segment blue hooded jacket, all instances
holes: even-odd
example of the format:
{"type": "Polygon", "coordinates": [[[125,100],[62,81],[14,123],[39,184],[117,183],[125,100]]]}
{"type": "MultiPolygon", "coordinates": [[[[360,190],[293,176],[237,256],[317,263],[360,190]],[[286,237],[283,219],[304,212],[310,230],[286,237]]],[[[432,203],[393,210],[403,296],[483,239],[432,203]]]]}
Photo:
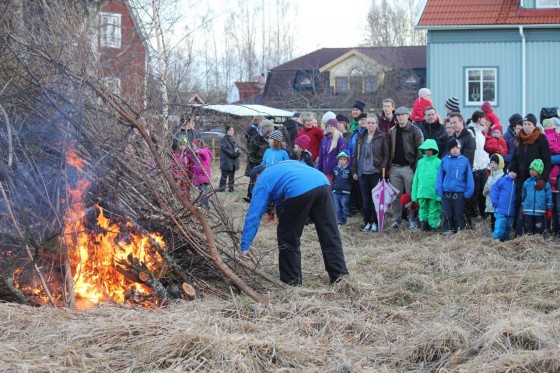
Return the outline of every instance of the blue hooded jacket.
{"type": "Polygon", "coordinates": [[[249,250],[250,246],[256,235],[260,224],[260,220],[269,202],[273,202],[277,207],[281,207],[282,201],[299,196],[311,190],[324,185],[330,186],[330,182],[324,174],[316,169],[312,168],[301,162],[290,160],[277,163],[266,168],[258,178],[255,184],[252,195],[251,203],[246,216],[241,241],[241,250],[245,251],[249,250]]]}
{"type": "Polygon", "coordinates": [[[443,197],[444,192],[463,192],[465,198],[471,198],[474,192],[474,180],[469,160],[465,157],[461,155],[455,156],[448,154],[441,161],[436,182],[436,192],[439,197],[443,197]]]}
{"type": "Polygon", "coordinates": [[[515,216],[516,188],[515,180],[511,178],[508,173],[497,180],[492,186],[490,190],[490,196],[492,204],[494,208],[494,213],[498,213],[507,216],[515,216]]]}
{"type": "Polygon", "coordinates": [[[552,194],[550,185],[547,181],[543,190],[537,191],[535,187],[538,179],[531,177],[523,183],[522,192],[522,197],[523,211],[525,215],[535,216],[544,215],[547,209],[553,209],[552,194]]]}

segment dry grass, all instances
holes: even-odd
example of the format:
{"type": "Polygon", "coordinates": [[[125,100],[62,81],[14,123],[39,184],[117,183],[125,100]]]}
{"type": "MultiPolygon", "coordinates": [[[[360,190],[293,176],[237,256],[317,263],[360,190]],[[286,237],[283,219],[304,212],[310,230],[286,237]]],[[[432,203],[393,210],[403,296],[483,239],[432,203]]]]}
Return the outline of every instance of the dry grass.
{"type": "MultiPolygon", "coordinates": [[[[445,237],[403,230],[374,235],[360,232],[360,219],[354,217],[342,230],[346,258],[351,276],[340,284],[329,287],[314,229],[307,226],[302,237],[304,277],[304,287],[282,290],[270,289],[271,302],[268,306],[256,305],[244,296],[234,295],[228,302],[210,298],[193,302],[183,302],[152,310],[112,306],[79,311],[0,304],[0,371],[135,371],[218,371],[335,372],[432,371],[551,372],[560,370],[560,284],[558,240],[527,237],[503,243],[493,241],[482,221],[475,230],[445,237]]],[[[254,244],[255,258],[265,270],[277,276],[275,241],[275,223],[263,225],[254,244]]],[[[242,186],[234,193],[219,193],[226,207],[235,217],[235,224],[240,227],[246,205],[238,202],[243,193],[242,186]]]]}

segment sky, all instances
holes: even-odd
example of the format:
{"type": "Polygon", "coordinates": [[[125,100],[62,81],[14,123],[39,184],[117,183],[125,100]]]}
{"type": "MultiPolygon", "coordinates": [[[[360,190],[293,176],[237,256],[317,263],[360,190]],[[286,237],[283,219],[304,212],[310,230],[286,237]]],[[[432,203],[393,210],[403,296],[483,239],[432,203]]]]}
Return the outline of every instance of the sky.
{"type": "Polygon", "coordinates": [[[319,48],[354,47],[362,44],[365,33],[365,25],[367,13],[371,6],[372,0],[302,0],[297,3],[299,18],[307,14],[310,15],[310,24],[314,27],[306,28],[303,24],[298,23],[300,30],[296,36],[298,47],[305,53],[313,51],[319,48]]]}

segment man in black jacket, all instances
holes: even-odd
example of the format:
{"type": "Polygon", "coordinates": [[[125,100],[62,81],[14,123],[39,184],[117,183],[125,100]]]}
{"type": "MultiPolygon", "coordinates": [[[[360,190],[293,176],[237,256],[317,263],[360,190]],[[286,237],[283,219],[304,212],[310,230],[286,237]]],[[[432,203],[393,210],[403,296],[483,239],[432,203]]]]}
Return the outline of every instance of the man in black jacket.
{"type": "Polygon", "coordinates": [[[423,110],[424,117],[424,121],[419,124],[419,127],[422,132],[424,139],[424,141],[428,139],[434,139],[438,146],[438,153],[440,158],[441,158],[446,149],[447,137],[444,126],[440,123],[436,109],[432,106],[428,106],[423,110]]]}
{"type": "Polygon", "coordinates": [[[451,125],[454,131],[452,138],[458,139],[461,144],[461,154],[468,159],[472,169],[473,166],[474,158],[476,147],[476,143],[475,139],[472,134],[464,125],[464,121],[463,117],[460,113],[456,112],[452,112],[449,116],[451,125]]]}
{"type": "Polygon", "coordinates": [[[300,113],[295,112],[292,117],[284,122],[283,126],[286,131],[288,135],[286,138],[286,142],[289,150],[293,149],[294,142],[298,132],[302,129],[302,126],[300,118],[300,113]]]}

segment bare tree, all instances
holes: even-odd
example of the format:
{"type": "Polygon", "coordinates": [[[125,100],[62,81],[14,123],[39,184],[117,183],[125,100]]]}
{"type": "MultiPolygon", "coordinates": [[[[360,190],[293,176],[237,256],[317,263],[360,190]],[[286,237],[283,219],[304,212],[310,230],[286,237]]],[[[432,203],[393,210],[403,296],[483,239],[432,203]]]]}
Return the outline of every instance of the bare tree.
{"type": "Polygon", "coordinates": [[[398,0],[394,1],[380,0],[372,0],[372,4],[367,16],[367,32],[365,36],[367,46],[401,46],[426,45],[426,31],[414,30],[414,23],[421,8],[422,0],[398,0]]]}

